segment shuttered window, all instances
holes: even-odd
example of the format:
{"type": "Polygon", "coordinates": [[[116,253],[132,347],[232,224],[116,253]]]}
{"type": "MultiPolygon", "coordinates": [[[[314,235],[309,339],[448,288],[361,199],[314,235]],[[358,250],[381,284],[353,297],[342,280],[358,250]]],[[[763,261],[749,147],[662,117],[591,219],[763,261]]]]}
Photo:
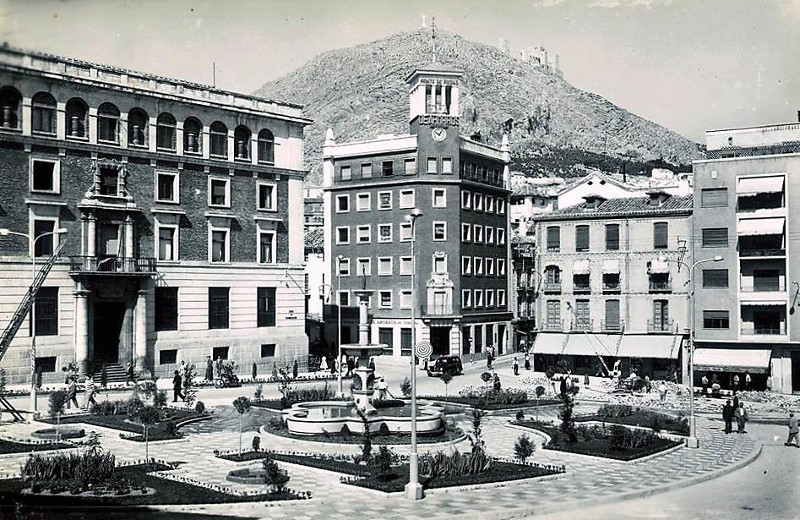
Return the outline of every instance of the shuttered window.
{"type": "Polygon", "coordinates": [[[606,251],[615,251],[619,250],[619,224],[609,224],[605,226],[606,232],[606,251]]]}
{"type": "Polygon", "coordinates": [[[722,207],[727,207],[728,204],[727,199],[727,188],[707,188],[701,190],[701,207],[705,208],[722,207]]]}
{"type": "Polygon", "coordinates": [[[605,322],[606,320],[605,329],[608,330],[615,330],[619,329],[620,323],[620,300],[606,300],[605,305],[605,322]]]}
{"type": "Polygon", "coordinates": [[[730,328],[730,324],[729,311],[720,311],[714,310],[712,311],[703,311],[703,328],[708,329],[726,329],[730,328]]]}
{"type": "Polygon", "coordinates": [[[729,288],[729,280],[728,269],[703,269],[703,288],[729,288]]]}
{"type": "Polygon", "coordinates": [[[655,222],[654,225],[654,249],[668,249],[668,223],[664,222],[655,222]]]}
{"type": "Polygon", "coordinates": [[[702,231],[702,246],[710,248],[721,247],[728,247],[728,228],[704,228],[702,231]]]}
{"type": "Polygon", "coordinates": [[[589,226],[585,225],[576,226],[575,238],[576,242],[575,248],[576,252],[585,252],[589,250],[589,226]]]}
{"type": "Polygon", "coordinates": [[[560,251],[560,228],[556,226],[552,226],[547,228],[547,252],[556,252],[560,251]]]}

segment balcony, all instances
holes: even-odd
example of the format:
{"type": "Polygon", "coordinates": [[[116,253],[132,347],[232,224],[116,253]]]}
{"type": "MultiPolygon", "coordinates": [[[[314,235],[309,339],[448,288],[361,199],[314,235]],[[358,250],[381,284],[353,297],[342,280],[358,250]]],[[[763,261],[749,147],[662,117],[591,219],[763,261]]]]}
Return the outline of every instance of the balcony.
{"type": "Polygon", "coordinates": [[[647,320],[647,333],[677,333],[677,324],[672,320],[661,321],[657,321],[647,320]]]}
{"type": "Polygon", "coordinates": [[[587,284],[574,284],[573,287],[573,293],[576,294],[587,294],[591,292],[591,286],[587,284]]]}
{"type": "Polygon", "coordinates": [[[784,322],[777,324],[772,323],[768,324],[757,324],[759,323],[742,325],[740,331],[741,335],[786,335],[786,327],[784,322]]]}
{"type": "Polygon", "coordinates": [[[786,257],[786,250],[782,248],[754,249],[749,249],[739,248],[739,258],[758,257],[786,257]]]}
{"type": "Polygon", "coordinates": [[[625,331],[624,322],[625,321],[618,320],[614,321],[601,321],[601,332],[615,332],[620,333],[625,331]]]}
{"type": "Polygon", "coordinates": [[[545,321],[542,325],[542,331],[549,332],[563,332],[563,321],[555,320],[550,321],[545,321]]]}
{"type": "Polygon", "coordinates": [[[603,284],[602,291],[605,293],[621,293],[621,285],[619,281],[615,282],[604,282],[603,284]]]}
{"type": "Polygon", "coordinates": [[[649,282],[649,292],[654,293],[667,293],[672,292],[671,280],[653,280],[652,278],[649,282]]]}
{"type": "Polygon", "coordinates": [[[593,320],[576,320],[571,322],[570,331],[593,331],[593,320]]]}
{"type": "Polygon", "coordinates": [[[546,281],[543,285],[543,291],[546,293],[560,293],[562,289],[561,288],[561,281],[556,282],[546,281]]]}
{"type": "Polygon", "coordinates": [[[452,304],[436,304],[432,305],[420,305],[420,317],[433,316],[453,316],[457,314],[457,311],[452,304]]]}
{"type": "Polygon", "coordinates": [[[148,276],[156,273],[156,259],[148,257],[128,257],[106,256],[73,256],[69,258],[70,260],[70,274],[74,275],[79,274],[92,275],[121,275],[148,276]]]}

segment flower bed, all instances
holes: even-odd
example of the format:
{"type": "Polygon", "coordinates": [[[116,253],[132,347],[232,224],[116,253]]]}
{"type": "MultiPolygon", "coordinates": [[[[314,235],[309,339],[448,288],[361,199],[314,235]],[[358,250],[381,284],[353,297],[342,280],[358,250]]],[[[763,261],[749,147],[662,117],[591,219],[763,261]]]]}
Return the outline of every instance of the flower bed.
{"type": "Polygon", "coordinates": [[[632,407],[625,405],[604,405],[593,415],[576,417],[574,422],[594,421],[650,428],[656,432],[667,431],[686,436],[689,432],[688,422],[664,413],[632,407]]]}
{"type": "Polygon", "coordinates": [[[0,454],[21,453],[26,453],[36,451],[42,451],[66,449],[75,447],[73,444],[48,441],[40,441],[26,442],[7,439],[0,439],[0,454]]]}
{"type": "MultiPolygon", "coordinates": [[[[121,435],[124,439],[144,442],[142,427],[129,419],[127,415],[100,415],[87,414],[62,417],[60,424],[88,424],[123,431],[134,435],[121,435]]],[[[183,435],[178,431],[178,424],[192,419],[206,417],[208,414],[199,414],[193,411],[169,408],[165,411],[168,414],[166,418],[155,425],[149,428],[148,437],[149,441],[167,440],[179,438],[183,435]]],[[[56,424],[56,419],[46,419],[41,422],[56,424]]]]}

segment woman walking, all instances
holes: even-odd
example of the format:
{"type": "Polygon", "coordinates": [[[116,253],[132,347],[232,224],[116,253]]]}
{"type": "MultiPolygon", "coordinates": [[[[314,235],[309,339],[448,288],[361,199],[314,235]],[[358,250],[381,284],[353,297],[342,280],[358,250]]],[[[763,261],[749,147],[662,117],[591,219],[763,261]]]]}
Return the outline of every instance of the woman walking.
{"type": "Polygon", "coordinates": [[[97,388],[93,380],[93,375],[88,375],[85,385],[85,407],[87,410],[91,410],[91,407],[97,404],[94,396],[97,390],[97,388]]]}

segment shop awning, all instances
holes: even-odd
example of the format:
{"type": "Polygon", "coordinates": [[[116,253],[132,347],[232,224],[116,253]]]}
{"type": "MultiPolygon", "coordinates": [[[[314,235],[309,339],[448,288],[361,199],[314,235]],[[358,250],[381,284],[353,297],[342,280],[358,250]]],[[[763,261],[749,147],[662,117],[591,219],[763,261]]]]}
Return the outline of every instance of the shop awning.
{"type": "Polygon", "coordinates": [[[619,261],[616,258],[611,260],[603,260],[602,266],[603,274],[616,274],[620,273],[619,261]]]}
{"type": "Polygon", "coordinates": [[[782,235],[784,232],[784,217],[775,217],[773,218],[751,219],[743,219],[738,221],[738,235],[743,236],[776,235],[782,235]]]}
{"type": "Polygon", "coordinates": [[[590,274],[590,262],[587,258],[583,260],[575,260],[573,264],[573,274],[579,274],[577,275],[586,274],[590,274]]]}
{"type": "Polygon", "coordinates": [[[702,371],[729,372],[741,372],[748,371],[752,373],[767,373],[770,361],[771,349],[738,349],[716,348],[696,348],[694,355],[694,369],[702,371]]]}
{"type": "Polygon", "coordinates": [[[575,355],[592,356],[596,355],[609,356],[615,356],[619,337],[618,335],[587,333],[576,332],[569,334],[569,339],[564,354],[575,355]]]}
{"type": "Polygon", "coordinates": [[[784,183],[784,176],[763,176],[759,177],[739,178],[737,185],[737,195],[756,195],[760,193],[777,193],[783,191],[784,183]]]}
{"type": "Polygon", "coordinates": [[[561,354],[566,339],[566,334],[560,333],[539,333],[534,340],[533,351],[536,354],[561,354]]]}
{"type": "Polygon", "coordinates": [[[650,266],[649,273],[654,274],[669,274],[669,266],[667,260],[664,258],[656,258],[650,262],[650,266]]]}
{"type": "Polygon", "coordinates": [[[678,335],[636,334],[624,334],[619,347],[618,356],[622,357],[647,358],[668,359],[677,359],[680,351],[682,336],[678,335]]]}

